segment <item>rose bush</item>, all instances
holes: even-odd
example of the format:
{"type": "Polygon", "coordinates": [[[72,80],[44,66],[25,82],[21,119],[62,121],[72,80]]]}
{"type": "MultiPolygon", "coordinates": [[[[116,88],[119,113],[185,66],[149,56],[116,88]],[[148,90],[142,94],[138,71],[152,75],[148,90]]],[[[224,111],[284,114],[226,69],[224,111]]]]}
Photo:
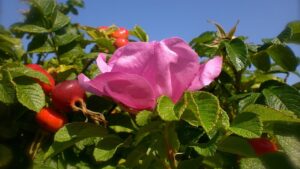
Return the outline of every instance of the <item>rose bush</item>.
{"type": "Polygon", "coordinates": [[[236,36],[237,24],[226,33],[222,26],[212,21],[217,30],[204,32],[187,43],[181,39],[175,37],[158,41],[149,42],[149,35],[138,25],[130,29],[116,26],[94,27],[73,23],[69,14],[77,14],[77,7],[83,7],[83,0],[69,0],[59,3],[54,0],[28,0],[30,9],[26,10],[23,22],[14,24],[8,30],[0,25],[0,168],[66,169],[81,168],[126,169],[186,169],[239,168],[243,169],[256,168],[266,169],[299,168],[300,136],[300,83],[292,84],[286,82],[293,75],[299,76],[299,59],[290,44],[299,44],[300,21],[294,21],[287,24],[285,29],[277,36],[270,39],[265,39],[259,44],[250,43],[245,36],[236,36]]]}
{"type": "Polygon", "coordinates": [[[199,64],[197,53],[187,44],[180,38],[171,38],[156,42],[137,42],[131,43],[124,47],[117,50],[112,56],[107,63],[105,54],[100,53],[97,59],[97,65],[102,73],[91,80],[83,74],[78,75],[79,82],[83,88],[92,93],[102,96],[110,97],[115,101],[129,108],[133,111],[147,110],[153,110],[159,97],[164,95],[170,97],[174,103],[177,103],[184,91],[189,90],[191,91],[198,90],[209,84],[220,74],[222,66],[222,57],[216,57],[202,64],[199,64]]]}

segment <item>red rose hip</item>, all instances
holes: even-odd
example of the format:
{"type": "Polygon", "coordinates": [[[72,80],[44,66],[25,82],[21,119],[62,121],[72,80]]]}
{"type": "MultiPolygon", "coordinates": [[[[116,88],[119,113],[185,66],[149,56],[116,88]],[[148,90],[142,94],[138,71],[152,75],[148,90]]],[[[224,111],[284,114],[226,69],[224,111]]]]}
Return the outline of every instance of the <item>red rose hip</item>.
{"type": "Polygon", "coordinates": [[[62,127],[64,126],[64,125],[67,121],[66,117],[61,114],[58,113],[54,110],[50,108],[46,107],[47,108],[43,108],[40,112],[36,114],[36,120],[39,125],[44,129],[50,132],[54,133],[62,127]]]}
{"type": "Polygon", "coordinates": [[[121,38],[127,39],[129,35],[129,33],[127,29],[120,27],[122,28],[120,28],[113,32],[111,36],[116,39],[121,38]]]}
{"type": "Polygon", "coordinates": [[[38,79],[36,79],[36,82],[39,83],[39,84],[42,88],[46,94],[49,94],[53,89],[55,85],[55,81],[53,77],[44,69],[39,65],[37,64],[27,64],[26,67],[30,68],[43,74],[48,78],[49,84],[43,82],[38,79]]]}
{"type": "Polygon", "coordinates": [[[130,42],[126,39],[122,38],[119,38],[115,40],[114,45],[118,48],[119,48],[128,44],[130,42]]]}
{"type": "Polygon", "coordinates": [[[73,110],[73,108],[76,104],[76,102],[80,102],[81,103],[86,99],[86,95],[84,90],[82,89],[77,80],[66,80],[68,81],[64,81],[55,86],[55,87],[52,92],[52,102],[54,106],[58,110],[62,112],[69,112],[73,110]]]}
{"type": "Polygon", "coordinates": [[[267,139],[263,138],[254,138],[256,139],[252,139],[248,140],[250,144],[255,151],[256,155],[262,155],[266,153],[276,152],[278,149],[276,145],[274,143],[267,139]]]}

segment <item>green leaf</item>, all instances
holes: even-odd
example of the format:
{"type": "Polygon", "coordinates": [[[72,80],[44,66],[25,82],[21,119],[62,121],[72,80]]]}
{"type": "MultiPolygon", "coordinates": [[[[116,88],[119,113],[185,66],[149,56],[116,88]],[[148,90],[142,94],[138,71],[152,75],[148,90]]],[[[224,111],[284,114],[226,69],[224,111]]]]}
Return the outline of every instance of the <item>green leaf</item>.
{"type": "Polygon", "coordinates": [[[135,26],[133,29],[133,30],[130,31],[130,34],[136,36],[139,40],[143,42],[147,42],[149,41],[149,37],[143,29],[139,26],[135,26]]]}
{"type": "Polygon", "coordinates": [[[45,83],[49,83],[49,81],[47,77],[42,73],[34,70],[23,65],[19,64],[14,64],[16,65],[9,66],[8,69],[9,73],[11,74],[12,78],[15,78],[23,76],[39,79],[41,81],[45,83]]]}
{"type": "Polygon", "coordinates": [[[159,121],[154,121],[140,128],[135,135],[134,142],[134,143],[132,144],[137,145],[142,142],[144,138],[145,138],[151,134],[158,132],[159,132],[164,129],[163,128],[162,123],[159,121]]]}
{"type": "Polygon", "coordinates": [[[116,136],[107,136],[98,142],[98,143],[95,148],[93,152],[93,155],[95,159],[97,162],[106,161],[113,157],[118,147],[119,147],[123,144],[123,140],[116,136]]]}
{"type": "Polygon", "coordinates": [[[247,138],[255,138],[260,137],[261,133],[262,135],[263,125],[261,121],[257,115],[253,113],[249,113],[245,112],[247,113],[242,113],[237,115],[233,121],[229,129],[229,130],[238,135],[247,138]]]}
{"type": "Polygon", "coordinates": [[[200,120],[198,108],[196,102],[192,98],[192,94],[190,92],[186,92],[183,97],[184,101],[181,102],[183,106],[182,105],[182,110],[178,112],[182,112],[182,114],[180,118],[190,124],[190,125],[198,127],[200,122],[200,120]],[[187,106],[184,106],[185,105],[187,106]]]}
{"type": "Polygon", "coordinates": [[[51,44],[51,42],[47,35],[36,35],[28,45],[28,53],[41,53],[54,52],[55,50],[55,49],[51,44]]]}
{"type": "Polygon", "coordinates": [[[219,136],[218,134],[214,136],[208,143],[204,143],[191,146],[190,147],[194,149],[199,155],[206,156],[213,156],[217,150],[218,147],[217,144],[219,136]]]}
{"type": "Polygon", "coordinates": [[[221,111],[219,104],[219,101],[217,97],[207,92],[199,91],[200,92],[195,92],[191,93],[191,99],[196,103],[199,117],[200,121],[199,120],[199,125],[201,125],[204,129],[207,133],[208,132],[213,129],[216,125],[218,115],[221,111]]]}
{"type": "Polygon", "coordinates": [[[207,92],[199,91],[197,92],[189,92],[185,93],[183,102],[181,100],[179,112],[183,112],[181,118],[193,126],[202,126],[206,132],[209,136],[209,137],[213,137],[213,133],[209,133],[216,130],[217,126],[218,113],[219,114],[221,110],[220,108],[218,99],[213,95],[207,92]]]}
{"type": "Polygon", "coordinates": [[[298,62],[297,58],[292,50],[287,46],[278,44],[275,44],[271,46],[267,49],[267,52],[272,58],[275,62],[277,64],[280,66],[284,69],[288,71],[295,71],[298,64],[298,62]]]}
{"type": "MultiPolygon", "coordinates": [[[[294,136],[284,136],[276,135],[276,138],[281,147],[285,152],[288,156],[292,163],[298,168],[300,168],[300,160],[299,156],[300,148],[300,143],[299,138],[297,138],[294,136]]],[[[298,132],[299,130],[300,128],[298,128],[298,132]]]]}
{"type": "Polygon", "coordinates": [[[52,27],[52,31],[56,31],[60,29],[70,23],[70,21],[69,17],[58,11],[57,12],[57,13],[54,23],[52,27]]]}
{"type": "Polygon", "coordinates": [[[131,133],[135,131],[137,127],[134,121],[130,116],[131,115],[123,113],[119,113],[113,116],[108,117],[107,121],[109,121],[109,128],[113,130],[117,133],[123,133],[123,132],[127,133],[131,133]]]}
{"type": "Polygon", "coordinates": [[[114,46],[112,41],[108,39],[104,38],[97,38],[99,39],[95,39],[97,40],[95,41],[99,47],[105,50],[106,49],[108,49],[109,52],[112,53],[115,51],[115,46],[114,46]]]}
{"type": "Polygon", "coordinates": [[[226,112],[223,110],[222,109],[218,117],[218,121],[219,127],[223,128],[227,130],[230,126],[230,120],[228,116],[227,112],[226,112]]]}
{"type": "Polygon", "coordinates": [[[203,136],[205,134],[202,128],[198,127],[196,127],[192,126],[187,123],[183,121],[181,121],[175,126],[177,126],[176,131],[178,135],[179,140],[182,145],[186,145],[195,143],[199,143],[198,142],[201,136],[203,136]]]}
{"type": "Polygon", "coordinates": [[[21,39],[15,38],[12,35],[0,34],[0,52],[1,50],[4,51],[6,53],[7,53],[12,56],[16,56],[18,59],[22,59],[21,58],[25,52],[23,48],[22,42],[21,39]]]}
{"type": "Polygon", "coordinates": [[[253,149],[246,139],[236,136],[229,136],[223,141],[219,144],[218,149],[219,150],[221,151],[230,153],[248,157],[255,156],[255,153],[253,149]]]}
{"type": "Polygon", "coordinates": [[[263,105],[255,104],[251,104],[244,109],[243,112],[249,112],[257,114],[262,121],[265,122],[269,122],[276,121],[281,122],[279,121],[286,122],[300,122],[300,119],[297,119],[294,114],[291,113],[286,111],[279,111],[269,107],[263,105]]]}
{"type": "Polygon", "coordinates": [[[257,100],[261,95],[260,93],[251,93],[250,95],[246,97],[239,101],[238,106],[239,104],[239,111],[241,111],[246,107],[251,104],[255,104],[255,103],[257,100]]]}
{"type": "Polygon", "coordinates": [[[15,31],[29,33],[47,33],[50,31],[42,27],[34,25],[26,24],[24,25],[19,25],[14,27],[13,30],[15,31]]]}
{"type": "Polygon", "coordinates": [[[269,106],[277,110],[288,110],[293,111],[299,118],[300,116],[300,95],[299,91],[287,85],[283,85],[285,86],[271,87],[263,90],[264,97],[265,95],[266,102],[269,106]]]}
{"type": "Polygon", "coordinates": [[[91,137],[102,137],[106,135],[107,134],[107,130],[104,127],[96,125],[91,123],[75,122],[74,123],[70,123],[66,125],[55,133],[54,141],[59,142],[64,142],[72,140],[78,138],[82,138],[80,139],[91,137]]]}
{"type": "Polygon", "coordinates": [[[300,133],[299,131],[300,127],[300,123],[296,123],[282,122],[266,122],[268,123],[264,123],[264,130],[269,133],[273,135],[288,136],[292,136],[297,138],[300,139],[300,133]]]}
{"type": "Polygon", "coordinates": [[[216,33],[214,32],[208,31],[203,33],[197,37],[193,39],[192,40],[190,43],[191,46],[198,45],[202,43],[212,42],[216,37],[216,33]]]}
{"type": "Polygon", "coordinates": [[[285,28],[278,36],[279,39],[284,42],[289,43],[294,43],[299,44],[300,42],[300,21],[294,21],[289,23],[288,23],[285,28]]]}
{"type": "Polygon", "coordinates": [[[81,58],[81,57],[84,53],[82,48],[81,48],[80,44],[75,41],[73,41],[73,42],[63,46],[60,46],[58,49],[58,56],[60,59],[60,63],[63,64],[74,64],[76,60],[81,58]]]}
{"type": "Polygon", "coordinates": [[[266,168],[260,160],[259,158],[242,158],[240,161],[239,167],[241,168],[239,169],[255,169],[253,168],[258,169],[266,169],[266,168]]]}
{"type": "Polygon", "coordinates": [[[269,56],[267,52],[263,51],[256,53],[250,56],[252,57],[250,57],[252,64],[253,62],[254,66],[261,70],[265,71],[269,71],[271,67],[270,57],[269,56]]]}
{"type": "Polygon", "coordinates": [[[165,96],[161,96],[158,100],[157,109],[158,114],[163,120],[168,121],[174,121],[178,120],[178,116],[179,115],[175,114],[174,109],[173,111],[175,105],[171,99],[169,97],[165,96]]]}
{"type": "Polygon", "coordinates": [[[51,17],[54,13],[55,15],[56,7],[56,1],[54,0],[33,0],[31,1],[33,5],[34,6],[35,6],[44,17],[47,18],[51,17]]]}
{"type": "Polygon", "coordinates": [[[94,40],[101,38],[105,38],[106,35],[105,32],[100,31],[96,28],[87,26],[80,26],[79,28],[85,31],[86,31],[87,34],[94,40]]]}
{"type": "Polygon", "coordinates": [[[107,134],[107,130],[103,127],[91,123],[76,122],[67,124],[59,130],[56,133],[54,137],[54,141],[45,154],[44,159],[48,158],[53,156],[63,151],[69,147],[70,147],[76,143],[86,138],[94,137],[101,138],[105,137],[107,134]]]}
{"type": "Polygon", "coordinates": [[[144,125],[148,124],[149,121],[151,121],[151,118],[153,114],[153,112],[145,110],[140,112],[136,115],[136,123],[140,126],[146,126],[144,125]]]}
{"type": "Polygon", "coordinates": [[[16,100],[16,93],[14,84],[12,80],[12,78],[9,72],[5,70],[3,70],[2,73],[2,79],[0,81],[0,101],[6,104],[11,104],[15,102],[16,100]]]}
{"type": "Polygon", "coordinates": [[[228,57],[230,61],[234,66],[237,71],[239,71],[243,69],[247,66],[248,62],[248,57],[247,59],[248,52],[247,47],[244,42],[240,39],[239,38],[235,38],[228,43],[229,42],[224,42],[228,56],[228,57]]]}
{"type": "Polygon", "coordinates": [[[214,42],[213,41],[217,38],[216,32],[204,32],[196,38],[195,38],[190,42],[190,46],[197,52],[199,56],[213,56],[215,55],[218,48],[218,46],[216,45],[212,45],[210,44],[214,42]]]}
{"type": "Polygon", "coordinates": [[[35,111],[35,112],[39,112],[45,105],[45,95],[40,85],[33,80],[33,79],[22,77],[15,79],[16,87],[16,93],[18,101],[23,105],[29,109],[35,111]]]}
{"type": "Polygon", "coordinates": [[[55,45],[60,46],[66,45],[72,42],[80,37],[80,35],[78,35],[71,33],[67,33],[60,35],[56,35],[54,38],[55,45]]]}

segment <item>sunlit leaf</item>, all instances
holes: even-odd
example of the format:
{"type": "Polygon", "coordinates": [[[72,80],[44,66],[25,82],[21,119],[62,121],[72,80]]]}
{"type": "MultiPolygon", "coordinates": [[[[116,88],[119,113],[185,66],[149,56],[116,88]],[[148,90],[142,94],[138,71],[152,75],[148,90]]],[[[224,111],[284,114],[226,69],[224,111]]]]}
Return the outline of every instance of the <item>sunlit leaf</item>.
{"type": "Polygon", "coordinates": [[[248,57],[247,59],[248,52],[247,47],[244,42],[240,39],[238,38],[236,38],[232,40],[228,43],[226,42],[224,42],[228,56],[228,57],[230,61],[234,66],[237,71],[239,71],[243,69],[247,66],[248,62],[248,57]]]}
{"type": "Polygon", "coordinates": [[[22,77],[15,79],[16,85],[16,93],[18,101],[23,105],[29,109],[35,111],[35,112],[39,112],[45,105],[45,95],[40,85],[37,83],[32,79],[22,77]]]}
{"type": "Polygon", "coordinates": [[[247,138],[255,138],[260,137],[260,136],[262,133],[263,126],[261,121],[257,115],[253,113],[249,113],[245,112],[247,113],[242,113],[237,115],[233,121],[229,129],[234,133],[240,136],[247,138]]]}
{"type": "Polygon", "coordinates": [[[271,107],[277,110],[289,110],[294,112],[299,118],[300,116],[300,95],[299,91],[293,88],[286,85],[284,86],[272,87],[265,89],[264,89],[262,93],[264,94],[266,101],[267,104],[271,107]]]}
{"type": "Polygon", "coordinates": [[[284,45],[275,44],[273,45],[267,49],[267,52],[272,58],[275,62],[277,64],[283,68],[284,69],[288,71],[295,71],[298,64],[298,61],[294,53],[289,47],[284,45]]]}
{"type": "Polygon", "coordinates": [[[93,155],[96,161],[98,162],[102,161],[106,161],[113,157],[118,147],[122,145],[122,139],[118,138],[120,137],[112,136],[107,136],[98,142],[98,143],[95,148],[93,152],[93,155]]]}
{"type": "Polygon", "coordinates": [[[0,81],[0,101],[6,104],[11,104],[15,102],[16,98],[16,94],[15,87],[13,83],[12,78],[9,72],[7,71],[2,71],[2,79],[0,81]]]}
{"type": "Polygon", "coordinates": [[[288,122],[295,122],[300,123],[300,119],[297,119],[295,115],[291,113],[286,111],[282,111],[276,110],[272,108],[262,105],[254,104],[252,104],[243,109],[243,112],[251,112],[257,114],[262,121],[265,122],[269,122],[276,121],[281,122],[279,121],[288,122]]]}
{"type": "Polygon", "coordinates": [[[179,120],[178,115],[175,114],[174,110],[173,110],[175,105],[171,99],[166,96],[163,96],[158,99],[157,110],[158,113],[161,118],[166,121],[170,121],[179,120]]]}
{"type": "Polygon", "coordinates": [[[278,38],[285,42],[290,43],[294,43],[299,44],[300,42],[300,21],[294,21],[289,23],[288,23],[284,30],[278,35],[278,38]]]}

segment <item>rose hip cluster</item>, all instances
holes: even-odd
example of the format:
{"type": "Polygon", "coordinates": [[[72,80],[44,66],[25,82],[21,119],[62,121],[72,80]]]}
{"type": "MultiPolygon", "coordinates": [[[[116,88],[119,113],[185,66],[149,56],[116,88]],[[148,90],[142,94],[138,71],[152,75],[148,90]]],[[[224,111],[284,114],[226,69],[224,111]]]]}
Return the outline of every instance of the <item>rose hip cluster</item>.
{"type": "MultiPolygon", "coordinates": [[[[118,48],[119,48],[128,44],[129,42],[128,40],[129,32],[128,30],[122,27],[119,28],[109,35],[114,39],[114,45],[118,48]]],[[[97,29],[105,31],[110,27],[105,26],[101,26],[97,29]]]]}
{"type": "Polygon", "coordinates": [[[43,74],[48,78],[49,84],[39,81],[41,80],[36,79],[37,83],[39,83],[45,93],[46,94],[51,96],[53,107],[45,107],[36,114],[36,120],[39,125],[45,130],[49,132],[54,133],[62,127],[63,127],[67,120],[65,113],[72,111],[72,107],[76,104],[77,101],[85,101],[86,97],[85,91],[81,88],[77,80],[70,80],[64,81],[56,85],[55,86],[55,81],[53,77],[44,69],[40,65],[36,64],[29,64],[25,66],[43,74]]]}

